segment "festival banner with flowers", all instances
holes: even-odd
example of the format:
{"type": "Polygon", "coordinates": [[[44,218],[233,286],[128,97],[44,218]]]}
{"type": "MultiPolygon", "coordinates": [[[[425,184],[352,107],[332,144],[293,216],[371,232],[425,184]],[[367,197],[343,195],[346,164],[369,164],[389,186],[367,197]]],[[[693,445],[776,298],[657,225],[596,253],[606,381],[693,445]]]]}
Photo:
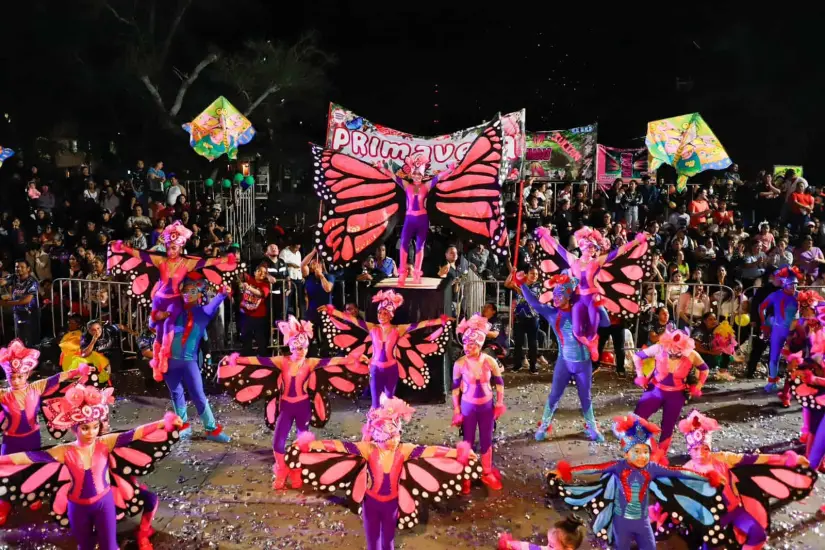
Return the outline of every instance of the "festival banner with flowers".
{"type": "Polygon", "coordinates": [[[793,169],[797,177],[802,177],[804,171],[803,166],[799,165],[774,165],[773,172],[774,178],[779,177],[785,177],[785,172],[789,169],[793,169]]]}
{"type": "Polygon", "coordinates": [[[524,176],[553,181],[593,181],[595,173],[595,161],[597,146],[597,123],[572,129],[527,133],[526,138],[526,146],[524,166],[524,176]]]}
{"type": "Polygon", "coordinates": [[[608,147],[599,144],[597,154],[596,182],[600,184],[611,184],[617,179],[628,181],[632,179],[638,180],[648,174],[648,156],[646,147],[628,149],[608,147]]]}
{"type": "MultiPolygon", "coordinates": [[[[450,163],[458,163],[486,125],[482,125],[435,137],[422,137],[402,132],[371,122],[338,104],[331,103],[329,109],[326,148],[339,151],[369,163],[388,161],[401,162],[412,153],[423,152],[429,156],[431,171],[439,171],[445,169],[450,163]]],[[[501,116],[505,155],[509,163],[508,181],[519,180],[525,148],[525,110],[515,112],[501,116]]]]}

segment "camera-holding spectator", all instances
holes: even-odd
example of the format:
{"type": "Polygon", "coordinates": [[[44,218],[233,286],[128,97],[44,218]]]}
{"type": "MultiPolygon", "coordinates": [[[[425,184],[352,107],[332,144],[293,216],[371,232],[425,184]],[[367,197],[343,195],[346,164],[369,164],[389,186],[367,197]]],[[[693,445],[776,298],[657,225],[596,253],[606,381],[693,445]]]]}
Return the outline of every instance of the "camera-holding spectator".
{"type": "Polygon", "coordinates": [[[244,274],[241,286],[241,300],[240,304],[242,355],[247,356],[252,355],[253,341],[257,343],[258,349],[257,356],[267,356],[271,337],[271,324],[269,316],[269,303],[268,299],[271,289],[268,279],[268,265],[262,262],[255,270],[254,275],[244,274]]]}

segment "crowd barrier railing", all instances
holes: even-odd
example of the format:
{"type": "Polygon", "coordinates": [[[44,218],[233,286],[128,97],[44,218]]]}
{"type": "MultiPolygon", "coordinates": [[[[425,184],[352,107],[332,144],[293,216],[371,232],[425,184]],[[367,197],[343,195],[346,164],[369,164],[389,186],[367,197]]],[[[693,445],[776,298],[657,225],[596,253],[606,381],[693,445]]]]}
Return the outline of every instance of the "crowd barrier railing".
{"type": "MultiPolygon", "coordinates": [[[[138,305],[129,292],[130,282],[125,282],[91,279],[78,279],[60,278],[54,280],[51,289],[51,312],[52,324],[56,334],[67,324],[69,315],[78,314],[87,319],[122,325],[139,334],[148,324],[149,309],[138,305]]],[[[125,338],[121,339],[121,350],[125,352],[137,353],[136,339],[129,334],[124,334],[125,338]]]]}

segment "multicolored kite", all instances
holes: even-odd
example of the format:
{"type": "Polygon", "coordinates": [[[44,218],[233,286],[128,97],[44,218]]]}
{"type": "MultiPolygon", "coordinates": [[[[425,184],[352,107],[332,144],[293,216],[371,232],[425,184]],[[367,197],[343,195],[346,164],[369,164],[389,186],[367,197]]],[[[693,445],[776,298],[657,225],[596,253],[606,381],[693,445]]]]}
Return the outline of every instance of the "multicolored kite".
{"type": "Polygon", "coordinates": [[[256,132],[249,120],[241,113],[225,98],[221,96],[191,122],[183,125],[184,130],[190,133],[190,146],[200,155],[212,161],[224,154],[231,160],[236,160],[238,146],[249,144],[256,132]]]}
{"type": "Polygon", "coordinates": [[[2,166],[3,162],[14,155],[15,154],[13,150],[0,146],[0,166],[2,166]]]}
{"type": "Polygon", "coordinates": [[[649,153],[649,171],[653,172],[664,163],[673,166],[677,173],[677,191],[681,192],[685,190],[688,178],[706,170],[727,168],[732,162],[727,153],[708,125],[697,112],[661,120],[649,122],[646,139],[646,143],[649,153]]]}

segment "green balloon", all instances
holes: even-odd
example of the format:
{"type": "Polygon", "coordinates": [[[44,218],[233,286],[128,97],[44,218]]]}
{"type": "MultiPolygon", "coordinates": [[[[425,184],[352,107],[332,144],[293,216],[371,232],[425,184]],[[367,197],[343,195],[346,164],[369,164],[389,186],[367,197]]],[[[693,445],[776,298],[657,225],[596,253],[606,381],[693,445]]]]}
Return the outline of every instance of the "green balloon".
{"type": "Polygon", "coordinates": [[[248,186],[252,186],[255,182],[255,180],[254,176],[253,176],[249,175],[251,176],[247,176],[246,175],[245,182],[248,186]]]}
{"type": "Polygon", "coordinates": [[[232,182],[228,179],[224,179],[222,183],[224,188],[231,188],[232,184],[232,182]]]}
{"type": "Polygon", "coordinates": [[[212,187],[214,184],[214,180],[211,178],[207,178],[204,182],[205,186],[208,187],[212,187]]]}
{"type": "Polygon", "coordinates": [[[243,174],[239,173],[236,173],[234,177],[234,182],[236,183],[240,183],[242,182],[244,178],[243,174]]]}

